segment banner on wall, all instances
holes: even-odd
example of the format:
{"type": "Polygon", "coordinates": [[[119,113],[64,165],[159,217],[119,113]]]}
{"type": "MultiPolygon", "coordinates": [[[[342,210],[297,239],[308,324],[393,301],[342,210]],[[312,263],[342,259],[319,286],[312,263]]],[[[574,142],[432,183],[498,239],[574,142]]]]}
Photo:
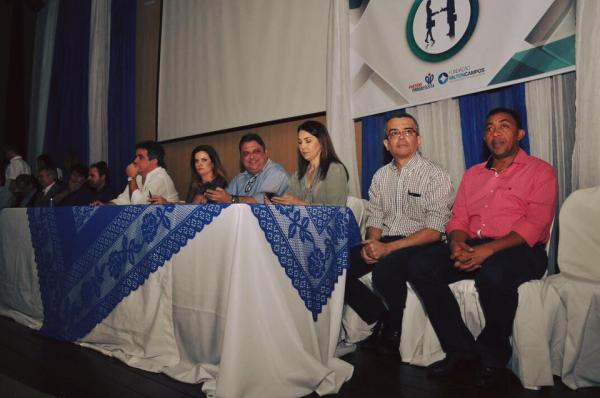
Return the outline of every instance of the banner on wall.
{"type": "Polygon", "coordinates": [[[355,118],[458,96],[575,70],[575,9],[573,0],[539,0],[533,1],[511,0],[417,0],[413,1],[381,0],[351,0],[350,5],[352,105],[355,118]]]}

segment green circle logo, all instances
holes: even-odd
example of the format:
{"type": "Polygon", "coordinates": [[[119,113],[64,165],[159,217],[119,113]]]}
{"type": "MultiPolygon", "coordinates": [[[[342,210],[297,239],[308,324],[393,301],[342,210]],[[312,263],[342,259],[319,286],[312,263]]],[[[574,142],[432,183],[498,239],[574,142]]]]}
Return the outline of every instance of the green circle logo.
{"type": "Polygon", "coordinates": [[[406,35],[410,50],[419,58],[428,62],[440,62],[450,58],[461,50],[471,37],[478,20],[479,8],[477,0],[415,0],[407,18],[406,35]]]}

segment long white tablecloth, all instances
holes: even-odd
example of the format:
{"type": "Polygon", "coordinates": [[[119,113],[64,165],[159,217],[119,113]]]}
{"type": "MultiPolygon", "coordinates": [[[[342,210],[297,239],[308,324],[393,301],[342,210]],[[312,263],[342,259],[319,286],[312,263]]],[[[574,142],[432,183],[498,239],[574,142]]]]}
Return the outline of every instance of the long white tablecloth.
{"type": "MultiPolygon", "coordinates": [[[[156,372],[163,372],[178,380],[191,383],[204,383],[203,389],[209,396],[228,397],[298,397],[315,391],[321,395],[337,392],[343,383],[352,376],[352,365],[334,357],[340,327],[343,302],[345,273],[340,277],[331,297],[315,322],[272,250],[248,205],[232,205],[227,208],[157,271],[151,274],[146,282],[122,301],[109,316],[78,342],[84,345],[120,359],[132,366],[156,372]]],[[[25,209],[6,209],[0,212],[0,313],[32,328],[39,329],[43,322],[43,309],[37,277],[36,264],[29,231],[27,215],[25,209]]]]}

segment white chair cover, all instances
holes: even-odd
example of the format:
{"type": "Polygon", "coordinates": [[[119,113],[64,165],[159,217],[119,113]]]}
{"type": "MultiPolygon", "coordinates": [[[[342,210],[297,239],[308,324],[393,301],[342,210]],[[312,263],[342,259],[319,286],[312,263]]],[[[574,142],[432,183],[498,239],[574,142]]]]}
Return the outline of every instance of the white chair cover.
{"type": "Polygon", "coordinates": [[[361,234],[364,238],[366,230],[366,222],[368,218],[368,201],[364,199],[359,198],[352,196],[348,196],[346,206],[351,209],[353,213],[360,228],[361,234]]]}
{"type": "Polygon", "coordinates": [[[562,274],[574,276],[591,281],[600,282],[600,186],[573,192],[564,203],[561,209],[559,218],[560,226],[560,237],[558,253],[558,264],[562,274]]]}
{"type": "MultiPolygon", "coordinates": [[[[537,390],[540,386],[553,385],[552,369],[548,344],[550,331],[547,325],[551,323],[548,319],[550,315],[544,309],[542,298],[544,285],[543,280],[534,280],[521,285],[518,290],[519,302],[513,326],[512,344],[513,350],[511,364],[511,368],[524,387],[537,390]]],[[[399,351],[403,361],[417,366],[427,366],[446,357],[437,336],[418,297],[409,284],[406,305],[404,313],[400,346],[399,351]]],[[[478,294],[473,280],[463,280],[451,284],[450,287],[459,305],[463,319],[473,335],[477,337],[485,325],[485,319],[479,301],[478,294]]],[[[370,335],[372,326],[365,323],[347,304],[344,309],[343,324],[345,344],[361,341],[370,335]]],[[[371,274],[367,274],[360,280],[372,289],[371,274]]]]}
{"type": "Polygon", "coordinates": [[[598,226],[600,222],[600,187],[596,187],[577,191],[571,194],[563,204],[559,217],[560,237],[558,249],[558,262],[561,273],[547,278],[544,306],[546,311],[550,342],[552,367],[554,374],[561,376],[563,383],[573,389],[600,385],[600,239],[598,226]]]}

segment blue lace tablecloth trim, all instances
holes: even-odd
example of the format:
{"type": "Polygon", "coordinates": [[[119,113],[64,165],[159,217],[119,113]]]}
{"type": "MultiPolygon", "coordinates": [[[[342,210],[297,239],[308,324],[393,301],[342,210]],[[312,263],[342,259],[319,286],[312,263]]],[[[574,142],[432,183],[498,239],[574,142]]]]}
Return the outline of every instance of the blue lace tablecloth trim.
{"type": "Polygon", "coordinates": [[[27,210],[31,236],[34,250],[44,311],[44,322],[40,332],[45,335],[62,340],[73,341],[86,335],[113,310],[118,303],[145,282],[147,278],[183,247],[191,239],[215,218],[227,205],[208,204],[199,206],[191,205],[172,205],[158,206],[152,205],[85,207],[33,208],[27,210]]]}
{"type": "Polygon", "coordinates": [[[360,231],[351,210],[344,207],[320,206],[251,205],[252,211],[279,261],[315,321],[330,297],[340,276],[349,265],[349,249],[361,242],[360,231]]]}

